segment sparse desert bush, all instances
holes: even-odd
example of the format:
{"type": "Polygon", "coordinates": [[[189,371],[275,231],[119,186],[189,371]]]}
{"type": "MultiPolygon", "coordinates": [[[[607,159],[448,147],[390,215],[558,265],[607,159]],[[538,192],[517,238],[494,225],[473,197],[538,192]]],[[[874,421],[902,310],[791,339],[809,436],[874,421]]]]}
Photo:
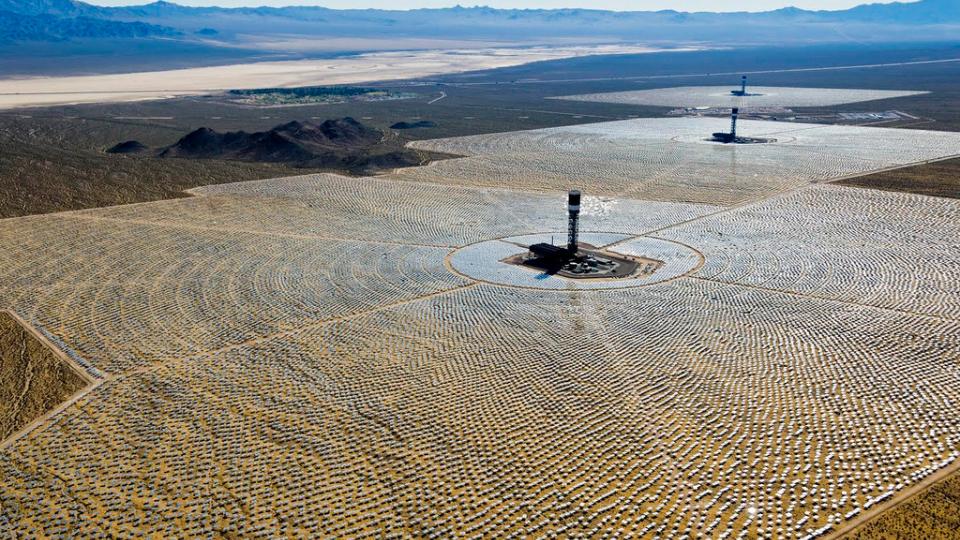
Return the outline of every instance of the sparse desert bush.
{"type": "Polygon", "coordinates": [[[86,381],[58,356],[20,325],[18,321],[6,313],[0,311],[0,441],[53,408],[86,385],[86,381]]]}

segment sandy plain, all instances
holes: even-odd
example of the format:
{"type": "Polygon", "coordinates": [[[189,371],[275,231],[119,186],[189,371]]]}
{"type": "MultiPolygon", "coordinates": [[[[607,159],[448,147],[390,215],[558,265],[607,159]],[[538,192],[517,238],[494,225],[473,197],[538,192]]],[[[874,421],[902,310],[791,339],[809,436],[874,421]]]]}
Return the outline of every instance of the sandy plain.
{"type": "Polygon", "coordinates": [[[831,178],[960,153],[960,134],[747,123],[758,134],[790,130],[790,143],[728,149],[703,162],[715,147],[686,139],[714,125],[703,119],[641,120],[434,141],[428,146],[466,150],[463,168],[407,170],[376,178],[312,175],[194,189],[196,197],[0,221],[0,308],[11,309],[45,333],[100,382],[91,392],[0,452],[0,536],[418,536],[463,537],[806,538],[824,536],[960,459],[960,293],[955,286],[960,268],[960,201],[831,185],[831,178]],[[476,280],[449,268],[450,257],[471,244],[564,230],[563,188],[585,189],[583,228],[599,242],[621,242],[624,250],[679,243],[703,254],[703,264],[658,283],[610,290],[553,290],[476,280]],[[721,183],[707,173],[649,185],[641,198],[633,186],[650,177],[669,178],[657,157],[667,153],[672,170],[705,170],[736,157],[721,183]],[[545,183],[539,155],[568,165],[590,159],[590,170],[545,183]],[[500,153],[523,172],[505,179],[488,174],[500,153]]]}
{"type": "Polygon", "coordinates": [[[439,74],[508,67],[532,62],[601,54],[634,54],[658,51],[651,47],[623,45],[432,50],[424,51],[378,52],[331,59],[255,63],[175,70],[105,75],[0,79],[0,109],[63,104],[131,101],[213,93],[231,89],[246,89],[268,87],[290,87],[345,84],[414,78],[439,74]]]}

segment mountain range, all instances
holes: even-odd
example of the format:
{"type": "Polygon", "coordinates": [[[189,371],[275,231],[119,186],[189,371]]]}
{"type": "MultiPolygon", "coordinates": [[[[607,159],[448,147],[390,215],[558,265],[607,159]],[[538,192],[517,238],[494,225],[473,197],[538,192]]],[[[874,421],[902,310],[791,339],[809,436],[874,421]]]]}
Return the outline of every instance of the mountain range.
{"type": "Polygon", "coordinates": [[[74,39],[135,38],[157,36],[171,37],[181,33],[173,28],[137,21],[120,21],[112,20],[110,10],[88,4],[66,0],[0,0],[0,42],[21,41],[58,41],[74,39]]]}
{"type": "Polygon", "coordinates": [[[141,38],[190,40],[223,47],[265,47],[280,52],[290,41],[348,38],[354,51],[366,48],[358,41],[402,39],[526,43],[641,41],[654,44],[693,43],[745,45],[842,41],[874,41],[955,40],[960,28],[960,0],[923,0],[905,3],[871,4],[838,11],[814,11],[791,8],[763,12],[691,13],[670,10],[621,12],[586,9],[497,9],[486,7],[461,7],[401,11],[366,9],[337,10],[321,7],[244,8],[188,7],[162,1],[139,6],[103,7],[74,0],[0,0],[0,41],[13,42],[141,38]]]}

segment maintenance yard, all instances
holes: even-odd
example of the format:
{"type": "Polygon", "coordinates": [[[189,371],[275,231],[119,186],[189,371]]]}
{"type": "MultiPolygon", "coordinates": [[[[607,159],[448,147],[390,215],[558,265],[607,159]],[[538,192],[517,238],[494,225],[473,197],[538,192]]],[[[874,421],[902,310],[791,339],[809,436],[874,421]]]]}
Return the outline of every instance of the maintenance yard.
{"type": "Polygon", "coordinates": [[[0,452],[0,536],[473,537],[807,538],[830,534],[960,463],[960,200],[835,185],[828,181],[960,154],[960,134],[743,121],[743,133],[776,138],[775,144],[740,145],[709,144],[702,137],[727,125],[722,119],[644,119],[420,142],[416,147],[467,156],[363,179],[321,174],[198,188],[192,198],[0,220],[0,309],[12,310],[57,346],[93,380],[70,405],[5,441],[0,452]],[[580,222],[585,242],[664,263],[654,272],[623,279],[578,283],[501,263],[527,243],[563,238],[566,189],[584,190],[580,222]]]}

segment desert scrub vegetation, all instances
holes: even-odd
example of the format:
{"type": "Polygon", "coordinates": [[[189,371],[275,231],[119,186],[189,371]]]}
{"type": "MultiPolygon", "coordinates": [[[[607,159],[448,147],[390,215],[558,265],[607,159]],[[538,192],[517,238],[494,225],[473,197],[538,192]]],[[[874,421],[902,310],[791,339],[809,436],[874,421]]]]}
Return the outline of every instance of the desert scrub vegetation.
{"type": "Polygon", "coordinates": [[[86,381],[52,351],[21,326],[17,320],[7,313],[0,311],[0,440],[4,439],[36,418],[50,410],[86,385],[86,381]]]}
{"type": "Polygon", "coordinates": [[[932,486],[915,497],[893,508],[847,536],[847,540],[905,540],[909,539],[948,540],[957,538],[960,533],[960,515],[957,511],[960,506],[960,475],[955,473],[947,479],[932,486]]]}
{"type": "Polygon", "coordinates": [[[303,173],[283,165],[218,161],[164,160],[149,158],[107,155],[71,148],[52,149],[44,145],[36,145],[15,141],[8,141],[0,157],[0,218],[4,218],[183,197],[183,190],[199,186],[239,180],[251,180],[303,173]]]}
{"type": "Polygon", "coordinates": [[[941,197],[960,198],[960,158],[948,159],[901,169],[891,170],[838,182],[843,185],[891,191],[896,191],[941,197]]]}

